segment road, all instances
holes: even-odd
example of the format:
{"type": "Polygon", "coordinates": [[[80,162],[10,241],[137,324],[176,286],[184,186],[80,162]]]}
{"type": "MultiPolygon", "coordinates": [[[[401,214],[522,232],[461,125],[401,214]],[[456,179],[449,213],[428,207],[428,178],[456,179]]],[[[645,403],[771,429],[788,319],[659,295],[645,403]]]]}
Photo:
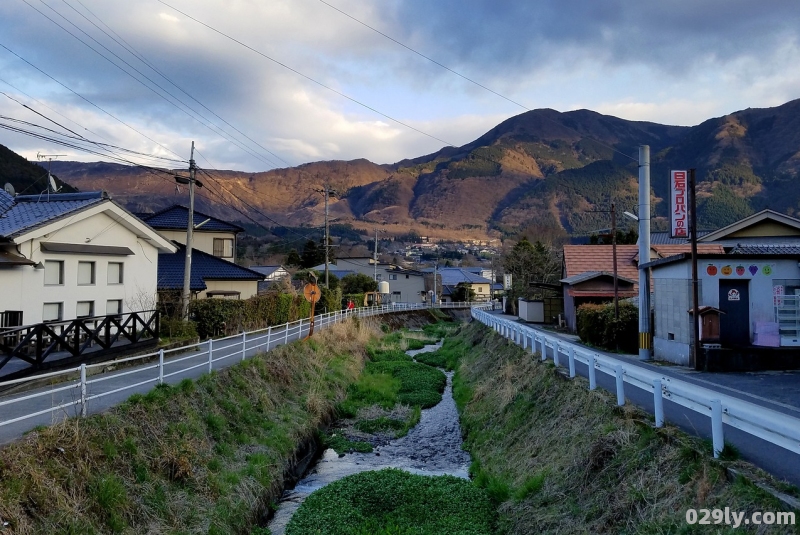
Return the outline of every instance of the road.
{"type": "MultiPolygon", "coordinates": [[[[700,373],[677,367],[642,362],[635,356],[599,351],[594,348],[587,348],[594,352],[672,377],[756,404],[795,417],[800,417],[800,373],[792,372],[784,373],[742,374],[700,373]]],[[[775,476],[796,486],[800,486],[800,455],[758,438],[725,424],[724,429],[725,441],[735,446],[743,458],[775,476]]],[[[710,418],[673,402],[665,398],[663,402],[666,422],[677,426],[687,433],[711,440],[711,427],[710,418]]],[[[653,413],[653,393],[625,383],[625,396],[627,400],[651,414],[653,413]]],[[[596,375],[598,387],[616,394],[616,384],[613,376],[598,371],[596,375]]],[[[567,342],[576,343],[576,337],[548,331],[548,336],[561,339],[567,342]]],[[[576,374],[588,378],[588,365],[576,361],[576,374]]],[[[494,315],[517,322],[518,317],[499,314],[494,315]]],[[[547,348],[547,357],[552,360],[553,348],[547,348]]],[[[566,366],[567,360],[562,354],[559,364],[566,366]]]]}

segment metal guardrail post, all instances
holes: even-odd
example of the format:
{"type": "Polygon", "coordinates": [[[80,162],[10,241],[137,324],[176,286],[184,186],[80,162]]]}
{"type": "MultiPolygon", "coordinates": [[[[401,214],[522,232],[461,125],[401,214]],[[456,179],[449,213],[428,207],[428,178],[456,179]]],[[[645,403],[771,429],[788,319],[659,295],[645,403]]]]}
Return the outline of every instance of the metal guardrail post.
{"type": "Polygon", "coordinates": [[[596,378],[595,359],[595,355],[590,353],[588,365],[589,385],[589,390],[596,390],[596,378]]]}
{"type": "Polygon", "coordinates": [[[623,369],[621,365],[617,365],[614,369],[615,369],[616,386],[617,398],[617,405],[622,406],[625,404],[624,387],[623,369]]]}
{"type": "Polygon", "coordinates": [[[558,368],[560,365],[560,345],[558,342],[554,342],[554,363],[558,368]]]}
{"type": "Polygon", "coordinates": [[[272,332],[272,326],[268,326],[268,329],[266,347],[267,351],[271,350],[270,349],[271,336],[272,332]]]}
{"type": "Polygon", "coordinates": [[[286,325],[285,323],[285,328],[284,345],[288,344],[289,328],[289,322],[287,321],[286,325]]]}
{"type": "Polygon", "coordinates": [[[570,345],[568,354],[569,370],[569,374],[570,378],[574,378],[576,376],[575,361],[575,351],[574,346],[570,345]]]}
{"type": "Polygon", "coordinates": [[[526,333],[522,333],[522,346],[523,350],[526,349],[527,349],[527,345],[528,337],[526,333]]]}
{"type": "Polygon", "coordinates": [[[545,336],[541,336],[540,339],[541,355],[541,359],[544,363],[547,359],[547,340],[545,336]]]}
{"type": "Polygon", "coordinates": [[[209,338],[208,343],[208,373],[211,373],[213,369],[213,338],[209,338]]]}
{"type": "Polygon", "coordinates": [[[303,318],[300,318],[299,323],[298,338],[297,338],[298,340],[302,338],[303,320],[303,318]]]}
{"type": "Polygon", "coordinates": [[[159,353],[158,376],[158,385],[162,385],[164,381],[164,352],[163,348],[159,349],[159,353]]]}
{"type": "Polygon", "coordinates": [[[86,366],[84,362],[80,366],[80,393],[81,413],[81,417],[86,417],[88,412],[87,399],[87,387],[86,370],[86,366]]]}
{"type": "Polygon", "coordinates": [[[718,398],[710,401],[711,409],[712,434],[714,458],[719,458],[721,452],[724,447],[724,440],[722,416],[722,409],[721,402],[718,398]]]}
{"type": "Polygon", "coordinates": [[[663,427],[664,423],[663,402],[663,395],[661,381],[657,379],[653,380],[654,394],[654,407],[655,427],[659,428],[663,427]]]}

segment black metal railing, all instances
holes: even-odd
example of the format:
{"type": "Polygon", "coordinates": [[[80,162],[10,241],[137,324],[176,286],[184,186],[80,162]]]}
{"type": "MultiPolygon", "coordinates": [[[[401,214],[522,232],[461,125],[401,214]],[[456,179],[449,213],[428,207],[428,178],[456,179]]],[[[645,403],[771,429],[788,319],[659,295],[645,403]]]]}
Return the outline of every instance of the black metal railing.
{"type": "Polygon", "coordinates": [[[158,311],[150,310],[109,315],[77,318],[72,320],[52,321],[26,326],[0,329],[0,370],[17,359],[12,373],[38,371],[61,365],[66,365],[115,352],[121,349],[127,350],[151,344],[158,340],[160,324],[160,316],[158,311]],[[20,361],[26,364],[20,369],[20,361]]]}

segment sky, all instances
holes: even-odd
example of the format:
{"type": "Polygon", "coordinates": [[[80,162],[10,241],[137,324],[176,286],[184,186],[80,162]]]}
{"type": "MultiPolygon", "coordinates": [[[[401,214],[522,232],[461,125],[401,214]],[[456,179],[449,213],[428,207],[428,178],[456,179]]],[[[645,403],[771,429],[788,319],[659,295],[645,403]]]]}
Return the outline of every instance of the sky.
{"type": "Polygon", "coordinates": [[[139,164],[181,167],[195,141],[197,165],[207,168],[259,171],[323,160],[368,159],[377,163],[390,163],[435,152],[446,145],[465,145],[504,120],[531,109],[552,108],[562,112],[584,108],[626,119],[690,126],[746,108],[773,107],[800,97],[800,2],[792,0],[665,0],[659,2],[624,0],[2,0],[0,8],[0,125],[23,129],[40,137],[0,128],[0,143],[34,161],[38,154],[58,155],[59,160],[97,161],[118,158],[139,164]],[[103,154],[99,156],[54,143],[65,135],[84,138],[77,143],[103,154]],[[85,140],[115,146],[102,148],[85,140]]]}

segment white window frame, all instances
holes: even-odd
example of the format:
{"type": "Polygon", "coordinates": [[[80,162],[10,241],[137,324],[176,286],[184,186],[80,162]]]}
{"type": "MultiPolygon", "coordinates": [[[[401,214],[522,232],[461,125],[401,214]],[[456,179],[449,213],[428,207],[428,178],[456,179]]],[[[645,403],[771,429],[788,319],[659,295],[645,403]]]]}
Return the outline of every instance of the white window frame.
{"type": "Polygon", "coordinates": [[[76,318],[87,317],[91,317],[95,316],[95,301],[78,301],[76,305],[76,318]],[[82,305],[88,305],[88,309],[87,313],[81,313],[80,309],[82,305]]]}
{"type": "Polygon", "coordinates": [[[42,322],[49,321],[59,321],[63,320],[63,302],[43,302],[42,317],[42,322]],[[48,306],[52,306],[54,305],[57,307],[58,313],[56,318],[47,318],[45,313],[48,306]]]}
{"type": "Polygon", "coordinates": [[[395,274],[390,274],[389,276],[389,280],[397,280],[397,275],[395,274]]]}
{"type": "Polygon", "coordinates": [[[96,261],[78,261],[77,286],[92,286],[96,284],[96,261]],[[91,266],[90,267],[90,282],[81,282],[82,271],[82,267],[87,265],[91,266]]]}
{"type": "Polygon", "coordinates": [[[64,286],[64,260],[44,260],[44,286],[64,286]],[[58,270],[58,282],[48,282],[48,277],[52,272],[53,268],[58,270]]]}
{"type": "Polygon", "coordinates": [[[213,256],[220,258],[234,258],[235,251],[234,238],[213,238],[212,246],[212,250],[213,256]],[[219,239],[222,243],[221,253],[218,256],[217,251],[217,242],[219,239]],[[230,247],[230,254],[226,256],[226,247],[229,243],[230,247]]]}
{"type": "Polygon", "coordinates": [[[107,273],[107,285],[119,285],[124,284],[124,262],[108,262],[107,273]],[[118,280],[111,280],[112,266],[118,266],[118,280]]]}
{"type": "Polygon", "coordinates": [[[110,299],[106,301],[106,315],[117,315],[122,313],[123,309],[123,303],[121,299],[110,299]],[[109,310],[109,306],[113,303],[117,305],[114,310],[109,310]]]}

